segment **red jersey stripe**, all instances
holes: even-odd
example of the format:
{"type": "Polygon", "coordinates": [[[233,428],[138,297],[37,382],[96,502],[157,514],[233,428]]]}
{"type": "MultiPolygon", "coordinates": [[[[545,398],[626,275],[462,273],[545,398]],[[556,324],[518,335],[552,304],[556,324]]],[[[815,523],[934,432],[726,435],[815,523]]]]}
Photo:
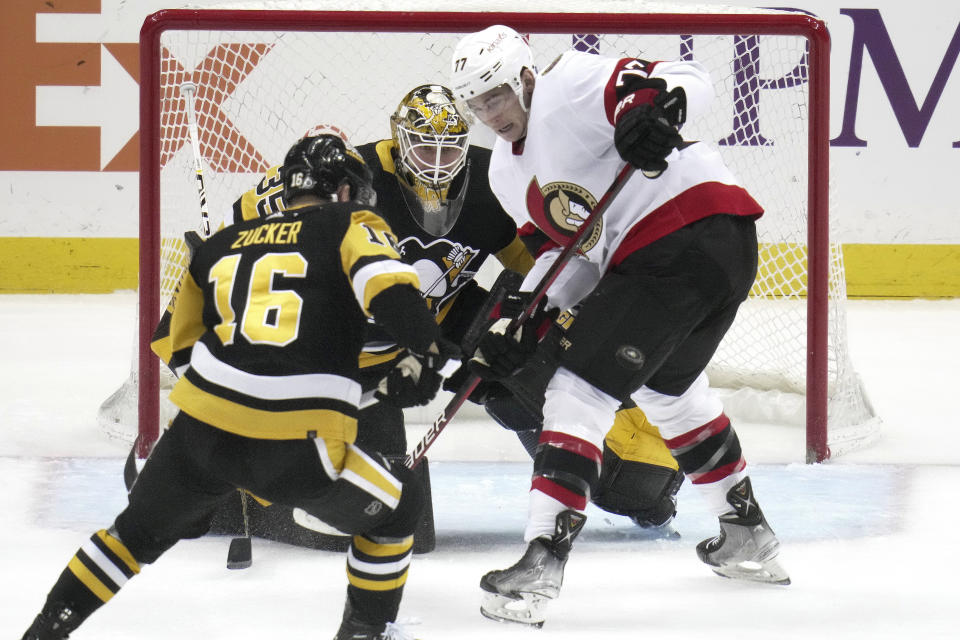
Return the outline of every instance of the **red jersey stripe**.
{"type": "Polygon", "coordinates": [[[582,512],[586,507],[587,501],[586,496],[578,494],[548,479],[541,476],[534,476],[532,480],[531,490],[537,490],[553,498],[568,507],[582,512]]]}
{"type": "Polygon", "coordinates": [[[743,187],[715,182],[705,182],[696,185],[682,192],[645,216],[630,229],[617,248],[611,261],[611,265],[617,265],[633,252],[685,226],[711,215],[724,214],[760,217],[764,210],[743,187]]]}
{"type": "Polygon", "coordinates": [[[546,444],[563,450],[568,451],[589,459],[599,464],[602,462],[602,453],[600,449],[591,443],[587,441],[565,433],[544,429],[541,434],[538,444],[546,444]]]}
{"type": "Polygon", "coordinates": [[[697,444],[722,431],[730,425],[730,420],[725,414],[721,413],[717,418],[702,426],[674,438],[663,440],[668,448],[675,451],[688,448],[693,445],[697,444]]]}

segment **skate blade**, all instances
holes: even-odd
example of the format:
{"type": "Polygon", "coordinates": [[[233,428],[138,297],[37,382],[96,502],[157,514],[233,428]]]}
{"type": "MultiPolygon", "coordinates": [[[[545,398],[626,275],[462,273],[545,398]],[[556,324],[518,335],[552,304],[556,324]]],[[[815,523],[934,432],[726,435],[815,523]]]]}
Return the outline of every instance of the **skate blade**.
{"type": "Polygon", "coordinates": [[[549,598],[538,594],[522,593],[517,596],[509,596],[496,593],[483,592],[480,610],[483,616],[494,621],[505,623],[516,623],[541,629],[545,621],[545,610],[549,598]]]}
{"type": "Polygon", "coordinates": [[[711,567],[716,574],[727,578],[772,584],[785,585],[791,584],[790,577],[778,562],[774,558],[761,562],[755,562],[749,561],[716,567],[711,567]]]}

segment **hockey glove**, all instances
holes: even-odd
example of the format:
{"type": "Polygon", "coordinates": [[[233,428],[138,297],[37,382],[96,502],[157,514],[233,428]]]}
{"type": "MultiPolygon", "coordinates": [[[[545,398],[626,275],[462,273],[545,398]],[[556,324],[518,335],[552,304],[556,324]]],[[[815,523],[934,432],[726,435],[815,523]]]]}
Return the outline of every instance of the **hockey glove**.
{"type": "Polygon", "coordinates": [[[659,91],[650,103],[645,103],[630,107],[622,107],[634,94],[628,95],[618,106],[618,113],[615,124],[614,140],[615,146],[621,158],[635,167],[654,177],[666,169],[668,165],[665,159],[671,152],[683,142],[678,130],[685,120],[686,108],[686,96],[682,87],[676,87],[669,92],[659,91]]]}
{"type": "Polygon", "coordinates": [[[432,345],[426,354],[422,356],[412,353],[400,359],[391,371],[380,381],[375,397],[381,400],[386,400],[399,407],[403,408],[427,404],[436,394],[442,384],[448,361],[461,357],[459,350],[454,344],[442,339],[432,345]]]}
{"type": "MultiPolygon", "coordinates": [[[[497,381],[481,379],[466,400],[478,405],[484,405],[489,399],[511,394],[509,391],[497,381]]],[[[457,370],[449,377],[445,379],[442,386],[443,390],[456,393],[460,390],[473,370],[469,363],[468,357],[457,370]]]]}
{"type": "Polygon", "coordinates": [[[191,230],[184,233],[184,240],[187,246],[191,260],[204,241],[197,232],[191,230]]]}
{"type": "Polygon", "coordinates": [[[510,317],[500,317],[479,340],[478,347],[469,363],[472,370],[486,380],[501,380],[511,375],[523,366],[536,350],[538,342],[546,332],[552,321],[551,315],[544,311],[545,297],[541,302],[536,312],[530,316],[513,335],[507,335],[506,331],[513,318],[518,316],[526,305],[523,301],[527,294],[514,293],[508,295],[504,301],[502,307],[510,317]]]}

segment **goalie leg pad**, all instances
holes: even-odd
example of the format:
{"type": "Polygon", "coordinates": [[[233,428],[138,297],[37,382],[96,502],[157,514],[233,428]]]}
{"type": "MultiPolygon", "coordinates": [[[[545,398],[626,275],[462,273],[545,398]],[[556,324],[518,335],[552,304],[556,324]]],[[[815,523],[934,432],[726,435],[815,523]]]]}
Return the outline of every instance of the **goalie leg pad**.
{"type": "Polygon", "coordinates": [[[605,439],[603,466],[598,491],[593,502],[605,510],[631,517],[641,527],[660,527],[671,521],[676,512],[676,496],[684,477],[656,427],[652,425],[641,410],[629,401],[617,412],[614,424],[605,439]]]}
{"type": "Polygon", "coordinates": [[[593,499],[594,504],[607,511],[629,517],[642,527],[660,527],[670,522],[676,514],[676,495],[684,479],[683,474],[674,468],[621,459],[609,446],[604,446],[603,465],[598,489],[593,499]]]}
{"type": "Polygon", "coordinates": [[[628,400],[616,414],[614,425],[606,435],[605,441],[612,451],[625,460],[678,469],[679,466],[663,439],[659,430],[647,418],[644,412],[635,405],[632,401],[628,400]]]}
{"type": "MultiPolygon", "coordinates": [[[[432,503],[432,493],[430,481],[429,464],[428,458],[424,457],[412,471],[412,482],[417,484],[421,493],[423,506],[414,531],[414,537],[413,554],[424,554],[433,551],[436,546],[436,538],[434,514],[432,503]]],[[[404,467],[404,458],[390,458],[393,467],[404,467]]]]}

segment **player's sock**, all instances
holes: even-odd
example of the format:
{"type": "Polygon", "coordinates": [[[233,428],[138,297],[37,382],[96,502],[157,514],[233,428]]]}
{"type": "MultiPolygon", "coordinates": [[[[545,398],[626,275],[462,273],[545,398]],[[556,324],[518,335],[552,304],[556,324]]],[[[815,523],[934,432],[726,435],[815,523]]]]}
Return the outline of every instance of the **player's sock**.
{"type": "Polygon", "coordinates": [[[65,638],[96,610],[111,599],[128,580],[140,571],[140,566],[127,548],[117,537],[106,530],[100,530],[81,546],[66,567],[51,590],[43,609],[24,636],[24,640],[61,640],[65,638]]]}

